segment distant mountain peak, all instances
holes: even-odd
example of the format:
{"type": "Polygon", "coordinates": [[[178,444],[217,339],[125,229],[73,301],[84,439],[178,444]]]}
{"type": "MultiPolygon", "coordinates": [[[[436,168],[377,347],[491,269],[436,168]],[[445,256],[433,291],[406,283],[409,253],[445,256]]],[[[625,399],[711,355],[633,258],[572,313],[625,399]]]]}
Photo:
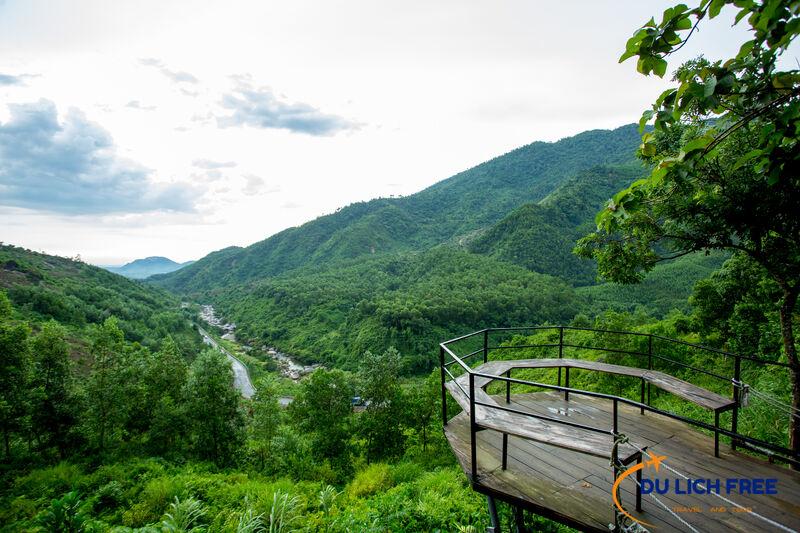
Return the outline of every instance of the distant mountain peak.
{"type": "Polygon", "coordinates": [[[172,272],[177,270],[194,262],[190,261],[183,263],[178,263],[166,257],[160,256],[150,256],[145,258],[137,259],[119,267],[104,267],[110,271],[130,278],[139,279],[143,279],[153,275],[172,272]]]}

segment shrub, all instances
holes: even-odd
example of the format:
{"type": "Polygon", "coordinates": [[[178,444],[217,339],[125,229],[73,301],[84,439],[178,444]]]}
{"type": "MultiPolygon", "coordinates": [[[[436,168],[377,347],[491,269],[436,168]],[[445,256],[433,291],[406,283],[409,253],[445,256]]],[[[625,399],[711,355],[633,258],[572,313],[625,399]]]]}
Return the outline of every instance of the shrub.
{"type": "Polygon", "coordinates": [[[381,491],[385,491],[393,486],[393,482],[389,466],[383,463],[377,463],[369,466],[364,470],[358,472],[347,488],[347,493],[350,497],[357,498],[361,498],[369,496],[381,491]]]}

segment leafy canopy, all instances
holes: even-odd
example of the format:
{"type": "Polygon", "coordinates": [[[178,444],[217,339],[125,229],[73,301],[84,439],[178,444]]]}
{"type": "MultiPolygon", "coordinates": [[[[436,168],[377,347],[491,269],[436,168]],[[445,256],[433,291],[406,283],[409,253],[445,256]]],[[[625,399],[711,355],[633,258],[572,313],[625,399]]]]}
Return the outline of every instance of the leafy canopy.
{"type": "Polygon", "coordinates": [[[652,120],[654,130],[644,133],[639,151],[641,157],[654,166],[650,176],[617,193],[596,218],[598,231],[579,241],[577,253],[597,258],[600,274],[617,282],[636,282],[660,260],[698,250],[727,249],[743,251],[762,264],[777,281],[794,288],[800,275],[800,222],[795,214],[800,201],[797,160],[800,155],[796,138],[800,122],[800,71],[779,69],[779,58],[800,30],[797,2],[704,0],[693,10],[682,4],[666,10],[659,24],[652,18],[629,39],[620,61],[638,56],[637,70],[644,74],[665,75],[667,56],[683,46],[702,18],[715,18],[726,4],[737,10],[736,22],[746,19],[754,37],[744,43],[735,57],[711,62],[702,58],[685,63],[674,75],[676,86],[663,92],[639,122],[642,129],[652,120]]]}

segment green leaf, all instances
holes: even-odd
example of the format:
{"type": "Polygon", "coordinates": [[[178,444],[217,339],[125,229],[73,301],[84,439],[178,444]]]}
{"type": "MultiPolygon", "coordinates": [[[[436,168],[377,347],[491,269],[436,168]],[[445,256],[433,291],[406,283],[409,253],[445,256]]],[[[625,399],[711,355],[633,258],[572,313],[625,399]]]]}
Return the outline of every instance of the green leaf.
{"type": "Polygon", "coordinates": [[[725,0],[713,0],[710,5],[708,10],[709,18],[713,19],[720,13],[722,8],[726,4],[725,0]]]}
{"type": "Polygon", "coordinates": [[[675,22],[675,27],[678,31],[691,29],[692,23],[688,16],[684,16],[679,19],[675,22]]]}
{"type": "Polygon", "coordinates": [[[737,59],[741,59],[747,56],[749,56],[755,44],[755,41],[751,40],[746,42],[741,46],[739,51],[737,55],[737,59]]]}
{"type": "Polygon", "coordinates": [[[647,123],[651,120],[655,112],[651,109],[652,110],[647,110],[643,112],[642,116],[639,121],[639,132],[641,135],[645,128],[647,123]]]}
{"type": "Polygon", "coordinates": [[[745,154],[738,159],[737,160],[733,167],[734,170],[738,169],[754,158],[759,156],[763,154],[763,151],[759,149],[755,149],[745,154]]]}
{"type": "Polygon", "coordinates": [[[663,77],[666,72],[667,66],[667,61],[663,59],[659,58],[654,58],[653,67],[653,72],[659,77],[663,77]]]}
{"type": "Polygon", "coordinates": [[[742,9],[736,16],[735,18],[734,25],[738,24],[744,17],[751,13],[752,12],[748,9],[742,9]]]}
{"type": "Polygon", "coordinates": [[[717,77],[712,74],[706,81],[704,87],[704,91],[703,95],[707,98],[714,94],[717,83],[717,77]]]}
{"type": "Polygon", "coordinates": [[[772,81],[773,87],[780,89],[789,89],[794,87],[798,83],[800,83],[800,74],[791,72],[779,72],[773,76],[772,81]]]}
{"type": "Polygon", "coordinates": [[[686,143],[681,151],[688,155],[692,153],[697,151],[704,150],[711,142],[713,138],[709,136],[703,136],[686,143]]]}

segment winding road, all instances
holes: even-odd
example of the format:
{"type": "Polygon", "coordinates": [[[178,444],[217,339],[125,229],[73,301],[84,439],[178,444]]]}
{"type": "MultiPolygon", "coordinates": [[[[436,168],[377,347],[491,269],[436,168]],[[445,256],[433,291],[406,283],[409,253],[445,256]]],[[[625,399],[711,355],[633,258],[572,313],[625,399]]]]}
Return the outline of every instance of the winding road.
{"type": "Polygon", "coordinates": [[[198,326],[198,331],[202,336],[205,343],[215,348],[227,356],[231,364],[234,374],[234,385],[240,392],[242,396],[249,399],[254,395],[255,389],[250,378],[249,373],[245,365],[237,358],[216,342],[204,329],[198,326]]]}

